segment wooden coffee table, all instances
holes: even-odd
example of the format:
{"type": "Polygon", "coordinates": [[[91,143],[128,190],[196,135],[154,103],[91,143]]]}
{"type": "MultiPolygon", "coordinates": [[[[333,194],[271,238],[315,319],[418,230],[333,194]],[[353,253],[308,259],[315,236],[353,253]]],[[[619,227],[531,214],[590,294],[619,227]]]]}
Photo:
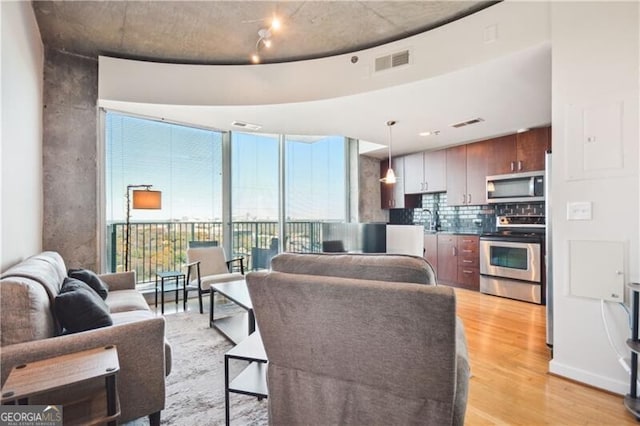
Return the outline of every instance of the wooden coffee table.
{"type": "Polygon", "coordinates": [[[210,327],[216,328],[220,332],[233,343],[238,344],[255,331],[255,318],[249,293],[244,280],[240,280],[226,283],[211,284],[210,289],[210,304],[209,317],[210,327]],[[218,319],[214,318],[214,296],[216,292],[224,296],[246,311],[236,314],[218,319]]]}

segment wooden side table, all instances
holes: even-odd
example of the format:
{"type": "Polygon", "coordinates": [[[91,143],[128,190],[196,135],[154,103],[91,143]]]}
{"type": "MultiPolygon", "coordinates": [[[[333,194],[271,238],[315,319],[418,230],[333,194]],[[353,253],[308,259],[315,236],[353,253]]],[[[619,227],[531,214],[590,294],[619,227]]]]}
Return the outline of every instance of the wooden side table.
{"type": "Polygon", "coordinates": [[[64,424],[104,424],[115,425],[120,415],[120,406],[117,391],[116,375],[120,369],[116,347],[112,345],[74,353],[16,366],[12,369],[1,391],[1,405],[13,404],[28,405],[30,398],[46,392],[57,391],[95,379],[105,377],[105,385],[102,391],[69,405],[82,404],[88,404],[91,408],[90,412],[79,414],[80,418],[73,416],[75,410],[69,410],[72,417],[68,417],[67,408],[63,410],[64,424]]]}

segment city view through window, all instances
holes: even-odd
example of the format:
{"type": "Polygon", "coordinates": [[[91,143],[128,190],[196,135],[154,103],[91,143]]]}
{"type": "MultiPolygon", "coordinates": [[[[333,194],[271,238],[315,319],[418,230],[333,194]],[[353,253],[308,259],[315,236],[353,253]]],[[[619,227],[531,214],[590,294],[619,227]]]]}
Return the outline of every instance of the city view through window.
{"type": "Polygon", "coordinates": [[[105,121],[107,265],[110,271],[124,270],[127,185],[152,185],[151,189],[162,191],[162,208],[157,210],[132,209],[130,216],[130,269],[136,270],[139,283],[154,281],[156,271],[180,270],[186,261],[186,250],[192,240],[225,247],[228,258],[244,256],[247,269],[267,268],[271,257],[280,250],[311,252],[321,250],[322,222],[343,222],[346,216],[347,194],[345,138],[340,136],[284,136],[231,132],[230,137],[231,176],[228,188],[224,188],[222,172],[223,158],[223,133],[219,132],[107,112],[105,121]],[[224,241],[223,191],[230,191],[231,206],[230,241],[224,241]],[[284,153],[284,165],[280,164],[280,149],[284,153]],[[284,201],[284,211],[280,212],[281,196],[284,201]],[[282,194],[280,183],[281,174],[284,181],[282,194]]]}

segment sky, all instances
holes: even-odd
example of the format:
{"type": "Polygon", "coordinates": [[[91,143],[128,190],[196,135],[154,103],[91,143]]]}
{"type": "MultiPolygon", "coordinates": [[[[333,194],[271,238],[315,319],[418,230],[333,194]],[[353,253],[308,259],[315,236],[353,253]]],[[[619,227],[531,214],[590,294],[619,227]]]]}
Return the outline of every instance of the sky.
{"type": "MultiPolygon", "coordinates": [[[[222,214],[222,133],[214,131],[149,120],[108,112],[106,118],[106,188],[107,222],[124,221],[126,214],[126,186],[132,184],[150,184],[154,190],[162,190],[162,210],[131,210],[131,221],[220,221],[222,214]]],[[[314,138],[287,136],[285,144],[285,168],[286,216],[292,220],[344,220],[346,183],[345,139],[339,135],[314,138]]],[[[278,221],[278,136],[233,132],[231,137],[232,195],[232,216],[235,221],[254,220],[278,221]]]]}

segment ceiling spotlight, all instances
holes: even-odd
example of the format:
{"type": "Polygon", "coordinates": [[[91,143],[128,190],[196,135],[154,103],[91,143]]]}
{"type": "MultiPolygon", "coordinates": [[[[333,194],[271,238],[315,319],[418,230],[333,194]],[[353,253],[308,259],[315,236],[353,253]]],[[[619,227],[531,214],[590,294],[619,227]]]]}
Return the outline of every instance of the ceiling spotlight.
{"type": "Polygon", "coordinates": [[[252,63],[256,64],[260,63],[260,58],[258,54],[257,53],[253,53],[255,54],[252,54],[251,59],[252,63]]]}
{"type": "Polygon", "coordinates": [[[279,30],[281,28],[281,24],[280,20],[276,17],[274,15],[274,17],[271,24],[271,29],[275,30],[279,30]]]}
{"type": "Polygon", "coordinates": [[[429,136],[433,135],[436,136],[440,134],[440,131],[436,131],[438,130],[434,131],[427,131],[419,133],[419,136],[429,136]]]}
{"type": "Polygon", "coordinates": [[[269,39],[265,39],[264,38],[263,43],[266,48],[270,48],[272,44],[271,40],[269,39]]]}

